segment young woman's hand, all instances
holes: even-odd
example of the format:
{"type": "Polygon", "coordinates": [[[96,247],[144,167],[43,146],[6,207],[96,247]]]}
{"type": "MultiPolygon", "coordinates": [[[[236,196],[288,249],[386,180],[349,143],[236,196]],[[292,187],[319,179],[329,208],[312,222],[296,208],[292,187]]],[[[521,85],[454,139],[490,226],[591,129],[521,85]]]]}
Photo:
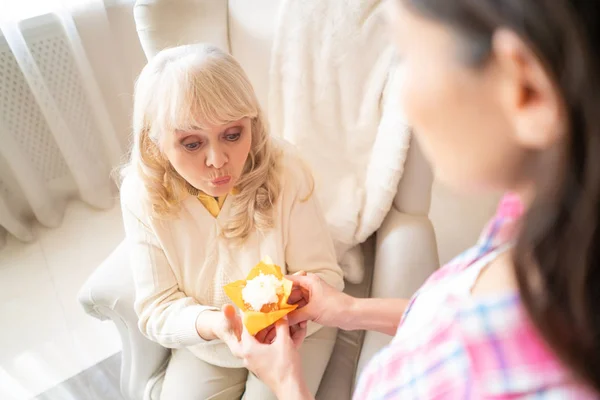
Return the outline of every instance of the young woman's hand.
{"type": "MultiPolygon", "coordinates": [[[[300,308],[306,306],[308,299],[305,294],[302,287],[298,285],[294,284],[290,295],[288,299],[288,304],[292,305],[296,305],[300,308]]],[[[307,273],[304,271],[299,271],[295,273],[294,272],[293,276],[307,276],[307,273]]]]}
{"type": "Polygon", "coordinates": [[[241,349],[241,342],[240,342],[243,329],[243,326],[241,318],[237,313],[235,309],[232,305],[224,305],[215,323],[213,330],[215,337],[223,341],[229,348],[235,357],[242,358],[241,349]]]}
{"type": "Polygon", "coordinates": [[[294,283],[294,288],[288,300],[288,304],[298,304],[299,307],[288,315],[289,323],[292,325],[305,321],[313,321],[323,326],[338,327],[343,329],[347,326],[346,321],[348,316],[348,312],[352,306],[354,298],[341,292],[324,282],[315,274],[296,274],[285,277],[294,283]]]}
{"type": "MultiPolygon", "coordinates": [[[[256,340],[260,343],[267,344],[271,344],[275,338],[276,333],[275,324],[274,324],[264,329],[255,335],[256,340]]],[[[296,305],[303,308],[306,304],[302,291],[300,287],[294,286],[288,300],[288,304],[296,305]]],[[[295,337],[298,333],[306,330],[306,321],[302,321],[295,324],[290,324],[290,336],[295,337]]],[[[299,271],[294,274],[294,276],[306,276],[306,271],[299,271]]]]}
{"type": "Polygon", "coordinates": [[[275,337],[272,343],[268,344],[262,343],[245,330],[242,334],[242,352],[245,366],[270,388],[279,399],[313,399],[306,387],[302,372],[302,363],[298,350],[302,343],[306,334],[306,323],[299,325],[298,329],[293,330],[290,326],[286,317],[275,323],[275,337]]]}
{"type": "MultiPolygon", "coordinates": [[[[265,344],[271,344],[274,340],[276,336],[276,328],[274,324],[266,328],[261,331],[254,336],[256,340],[260,343],[265,344]]],[[[307,324],[306,320],[301,322],[290,326],[290,336],[294,338],[301,337],[298,335],[305,335],[306,333],[307,324]]]]}

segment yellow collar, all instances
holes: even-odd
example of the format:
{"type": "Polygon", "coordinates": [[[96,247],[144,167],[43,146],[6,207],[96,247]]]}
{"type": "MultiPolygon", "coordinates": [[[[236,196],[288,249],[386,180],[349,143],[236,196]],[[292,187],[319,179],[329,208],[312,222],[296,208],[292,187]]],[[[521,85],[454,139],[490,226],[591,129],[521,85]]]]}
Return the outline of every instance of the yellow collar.
{"type": "Polygon", "coordinates": [[[223,196],[215,198],[200,191],[197,196],[198,199],[212,216],[216,218],[218,216],[227,196],[223,196]]]}
{"type": "MultiPolygon", "coordinates": [[[[216,218],[219,214],[228,195],[226,195],[216,198],[205,193],[199,190],[197,196],[198,199],[212,216],[216,218]]],[[[239,189],[233,188],[230,193],[233,195],[239,194],[239,189]]]]}

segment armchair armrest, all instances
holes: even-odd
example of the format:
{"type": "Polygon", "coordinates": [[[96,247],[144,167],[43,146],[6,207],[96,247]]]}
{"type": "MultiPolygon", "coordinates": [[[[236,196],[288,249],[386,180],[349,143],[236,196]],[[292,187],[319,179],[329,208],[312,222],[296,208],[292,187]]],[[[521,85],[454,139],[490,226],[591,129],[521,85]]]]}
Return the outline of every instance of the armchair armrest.
{"type": "MultiPolygon", "coordinates": [[[[375,266],[370,297],[391,298],[410,298],[414,293],[439,266],[436,240],[432,224],[426,215],[412,215],[403,213],[392,207],[380,229],[378,230],[375,257],[375,266]]],[[[365,335],[360,360],[358,366],[358,375],[362,370],[367,362],[383,347],[391,341],[392,337],[384,334],[368,331],[365,335]]]]}
{"type": "Polygon", "coordinates": [[[133,307],[135,295],[135,291],[129,264],[129,256],[126,243],[122,242],[88,279],[79,292],[79,301],[86,312],[92,316],[102,320],[111,319],[115,324],[121,337],[122,345],[121,392],[127,398],[133,400],[149,399],[156,374],[161,372],[168,359],[170,351],[143,336],[137,327],[138,319],[133,307]]]}

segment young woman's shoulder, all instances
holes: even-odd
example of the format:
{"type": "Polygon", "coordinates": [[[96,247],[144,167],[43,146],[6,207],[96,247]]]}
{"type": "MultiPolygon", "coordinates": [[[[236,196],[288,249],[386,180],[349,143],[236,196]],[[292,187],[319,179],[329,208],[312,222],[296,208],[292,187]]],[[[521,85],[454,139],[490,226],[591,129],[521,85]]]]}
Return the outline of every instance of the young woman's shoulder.
{"type": "Polygon", "coordinates": [[[458,302],[453,320],[456,334],[461,340],[462,346],[468,358],[473,380],[479,383],[478,391],[486,397],[500,398],[533,397],[543,394],[551,398],[572,398],[583,399],[592,398],[584,394],[588,392],[574,380],[572,375],[561,363],[544,341],[530,320],[518,294],[497,294],[484,297],[477,297],[458,302]]]}

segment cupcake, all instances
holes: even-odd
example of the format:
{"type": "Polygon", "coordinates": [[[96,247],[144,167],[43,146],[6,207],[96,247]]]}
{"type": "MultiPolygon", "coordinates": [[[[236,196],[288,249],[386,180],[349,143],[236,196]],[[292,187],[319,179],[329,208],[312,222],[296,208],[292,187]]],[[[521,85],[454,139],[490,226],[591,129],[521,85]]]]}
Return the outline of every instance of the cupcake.
{"type": "Polygon", "coordinates": [[[284,294],[283,282],[274,275],[261,273],[253,279],[246,280],[246,284],[242,291],[242,298],[247,307],[248,310],[253,311],[266,313],[278,310],[281,298],[284,294]]]}
{"type": "Polygon", "coordinates": [[[242,318],[244,325],[250,334],[254,335],[277,321],[295,309],[298,305],[291,305],[287,302],[293,286],[292,282],[284,278],[280,267],[276,265],[267,257],[252,268],[245,280],[237,281],[224,286],[225,293],[242,312],[242,318]]]}

